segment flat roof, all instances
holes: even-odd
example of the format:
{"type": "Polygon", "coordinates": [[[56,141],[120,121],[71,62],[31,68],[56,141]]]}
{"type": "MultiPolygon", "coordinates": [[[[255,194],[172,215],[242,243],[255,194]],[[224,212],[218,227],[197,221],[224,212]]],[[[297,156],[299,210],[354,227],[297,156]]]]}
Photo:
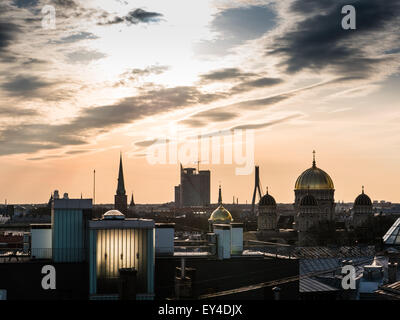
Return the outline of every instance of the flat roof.
{"type": "Polygon", "coordinates": [[[231,224],[232,228],[243,228],[243,225],[245,224],[238,222],[232,222],[231,224]]]}
{"type": "Polygon", "coordinates": [[[30,224],[31,229],[51,229],[52,225],[51,223],[44,223],[40,224],[30,224]]]}
{"type": "Polygon", "coordinates": [[[155,227],[158,228],[175,228],[175,223],[155,223],[155,227]]]}
{"type": "Polygon", "coordinates": [[[231,225],[229,224],[213,224],[213,227],[219,229],[223,229],[228,230],[226,229],[231,229],[231,225]]]}
{"type": "Polygon", "coordinates": [[[54,199],[54,209],[92,209],[93,205],[92,204],[92,199],[54,199]]]}
{"type": "Polygon", "coordinates": [[[89,220],[89,229],[152,229],[156,226],[154,220],[146,219],[141,219],[130,218],[122,220],[104,220],[100,219],[96,220],[89,220]]]}

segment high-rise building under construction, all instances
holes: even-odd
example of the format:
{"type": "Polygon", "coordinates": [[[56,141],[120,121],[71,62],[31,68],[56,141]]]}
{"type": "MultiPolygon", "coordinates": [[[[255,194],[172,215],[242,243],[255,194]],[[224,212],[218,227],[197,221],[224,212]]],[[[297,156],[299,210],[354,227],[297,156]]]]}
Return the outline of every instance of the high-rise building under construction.
{"type": "Polygon", "coordinates": [[[197,170],[197,172],[195,168],[183,168],[181,165],[180,174],[180,185],[175,187],[175,203],[177,207],[204,206],[210,205],[210,170],[197,170]]]}

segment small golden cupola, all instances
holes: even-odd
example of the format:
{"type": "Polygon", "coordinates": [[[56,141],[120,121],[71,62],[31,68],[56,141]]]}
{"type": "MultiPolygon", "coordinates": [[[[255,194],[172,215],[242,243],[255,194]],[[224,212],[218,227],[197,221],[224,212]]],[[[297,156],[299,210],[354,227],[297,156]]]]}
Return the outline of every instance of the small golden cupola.
{"type": "Polygon", "coordinates": [[[233,221],[233,219],[229,211],[223,207],[222,203],[222,199],[221,186],[219,186],[219,193],[218,204],[219,206],[213,211],[211,215],[210,214],[209,222],[214,223],[229,223],[233,221]]]}

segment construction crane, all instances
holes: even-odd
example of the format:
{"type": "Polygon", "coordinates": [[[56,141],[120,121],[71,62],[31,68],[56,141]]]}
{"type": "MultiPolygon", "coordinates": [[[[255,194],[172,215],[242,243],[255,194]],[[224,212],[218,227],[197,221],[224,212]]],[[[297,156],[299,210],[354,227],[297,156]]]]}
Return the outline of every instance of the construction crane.
{"type": "Polygon", "coordinates": [[[197,171],[199,174],[199,167],[200,163],[205,162],[201,160],[197,160],[197,161],[192,162],[197,164],[197,171]]]}

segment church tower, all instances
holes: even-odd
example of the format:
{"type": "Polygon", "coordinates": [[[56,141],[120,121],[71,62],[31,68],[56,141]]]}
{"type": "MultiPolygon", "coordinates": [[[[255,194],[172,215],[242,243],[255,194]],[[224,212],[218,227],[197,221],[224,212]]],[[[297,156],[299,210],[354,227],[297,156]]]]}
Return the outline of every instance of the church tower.
{"type": "Polygon", "coordinates": [[[118,182],[114,205],[115,209],[118,210],[125,215],[127,215],[127,197],[125,188],[123,171],[122,158],[122,153],[120,156],[119,174],[118,177],[118,182]]]}

